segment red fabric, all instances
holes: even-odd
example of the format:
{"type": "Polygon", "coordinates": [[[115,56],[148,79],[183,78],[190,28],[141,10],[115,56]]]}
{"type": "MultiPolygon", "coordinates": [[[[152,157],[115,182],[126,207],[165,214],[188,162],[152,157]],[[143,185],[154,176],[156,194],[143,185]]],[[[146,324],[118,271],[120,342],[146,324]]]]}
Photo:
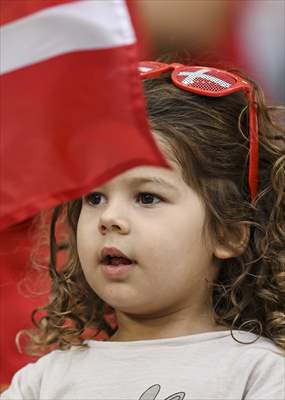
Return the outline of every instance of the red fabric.
{"type": "Polygon", "coordinates": [[[86,191],[128,168],[143,164],[164,165],[160,154],[153,144],[148,129],[144,113],[144,104],[135,66],[136,62],[133,45],[121,48],[68,54],[3,75],[1,79],[2,92],[5,99],[2,109],[3,118],[2,125],[3,144],[2,149],[2,173],[0,227],[4,228],[33,214],[43,208],[52,206],[69,198],[76,198],[86,191]]]}
{"type": "Polygon", "coordinates": [[[44,303],[47,297],[48,285],[48,281],[41,281],[41,285],[38,284],[38,280],[36,274],[30,271],[30,257],[33,234],[32,225],[32,220],[28,220],[4,232],[0,232],[0,280],[1,284],[0,291],[0,386],[9,384],[14,373],[28,362],[34,361],[34,358],[18,352],[15,341],[17,332],[21,330],[32,326],[31,319],[31,313],[34,308],[44,303]],[[26,281],[35,290],[45,292],[43,295],[32,297],[28,293],[28,289],[25,283],[26,281]]]}
{"type": "Polygon", "coordinates": [[[2,75],[0,82],[4,101],[2,109],[2,144],[1,149],[2,171],[0,222],[0,230],[34,214],[39,210],[78,196],[128,168],[141,165],[167,166],[156,147],[149,131],[145,114],[142,90],[137,70],[136,45],[129,45],[114,48],[76,52],[61,55],[2,75]]]}
{"type": "MultiPolygon", "coordinates": [[[[167,167],[150,134],[145,114],[141,83],[137,71],[137,48],[136,44],[114,48],[68,53],[1,75],[1,96],[5,101],[2,106],[1,139],[0,231],[1,297],[0,322],[1,330],[0,353],[0,384],[8,384],[16,371],[31,359],[17,352],[15,342],[16,332],[31,325],[30,315],[33,308],[44,303],[45,295],[41,299],[25,297],[20,288],[19,284],[30,265],[31,235],[31,220],[25,220],[40,210],[80,195],[126,169],[143,164],[167,167]]],[[[2,2],[2,23],[11,22],[48,6],[70,1],[9,1],[2,2]]]]}

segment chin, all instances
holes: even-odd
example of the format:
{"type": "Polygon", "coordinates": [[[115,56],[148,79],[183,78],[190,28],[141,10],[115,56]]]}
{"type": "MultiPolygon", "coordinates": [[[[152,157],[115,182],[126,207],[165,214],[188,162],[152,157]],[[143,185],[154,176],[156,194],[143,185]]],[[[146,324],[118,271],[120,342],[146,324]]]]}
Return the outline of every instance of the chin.
{"type": "Polygon", "coordinates": [[[116,296],[116,298],[105,298],[104,301],[113,308],[117,311],[120,312],[128,314],[141,316],[147,313],[148,313],[147,306],[145,303],[141,302],[140,303],[132,301],[130,298],[128,298],[116,296]]]}

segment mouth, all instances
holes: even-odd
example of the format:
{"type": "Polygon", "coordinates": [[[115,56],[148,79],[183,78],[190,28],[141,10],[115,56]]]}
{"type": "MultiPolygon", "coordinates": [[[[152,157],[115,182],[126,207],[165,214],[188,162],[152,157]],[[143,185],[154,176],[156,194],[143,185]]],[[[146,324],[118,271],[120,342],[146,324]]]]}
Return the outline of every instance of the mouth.
{"type": "Polygon", "coordinates": [[[103,248],[101,255],[101,262],[102,270],[106,278],[111,280],[124,279],[128,276],[131,271],[135,269],[136,261],[132,260],[125,254],[119,250],[115,248],[103,248]]]}
{"type": "Polygon", "coordinates": [[[129,259],[125,257],[119,257],[107,256],[102,259],[102,263],[105,265],[113,266],[128,265],[133,264],[132,260],[129,259]]]}
{"type": "Polygon", "coordinates": [[[101,253],[101,263],[105,264],[106,265],[115,265],[113,266],[122,265],[127,265],[135,263],[135,261],[131,259],[124,253],[120,250],[114,247],[104,247],[101,253]]]}
{"type": "Polygon", "coordinates": [[[128,259],[120,257],[106,257],[105,261],[105,263],[103,259],[102,265],[101,263],[103,273],[107,279],[112,280],[120,279],[124,279],[128,276],[130,272],[134,270],[137,264],[128,259]]]}
{"type": "Polygon", "coordinates": [[[137,264],[135,260],[133,260],[120,250],[114,247],[104,247],[101,253],[101,265],[103,273],[106,279],[111,280],[118,280],[126,279],[131,272],[137,264]]]}

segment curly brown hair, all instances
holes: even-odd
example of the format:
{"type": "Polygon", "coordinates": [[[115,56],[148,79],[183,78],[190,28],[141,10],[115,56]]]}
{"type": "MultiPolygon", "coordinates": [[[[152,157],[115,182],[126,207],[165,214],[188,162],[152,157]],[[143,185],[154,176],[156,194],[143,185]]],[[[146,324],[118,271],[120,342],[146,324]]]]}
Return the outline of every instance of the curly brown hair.
{"type": "MultiPolygon", "coordinates": [[[[217,323],[231,329],[243,329],[268,338],[285,351],[285,133],[276,113],[282,107],[269,107],[265,105],[264,96],[260,88],[251,80],[255,91],[259,128],[259,187],[256,201],[251,201],[247,180],[249,144],[248,131],[248,101],[242,92],[222,97],[205,97],[180,90],[172,84],[169,73],[162,77],[144,80],[144,86],[147,109],[151,128],[171,149],[182,170],[184,180],[200,194],[204,202],[207,214],[207,227],[221,242],[220,231],[238,235],[242,224],[247,224],[250,233],[248,244],[244,252],[239,256],[221,261],[219,273],[212,285],[212,301],[215,319],[217,323]]],[[[107,338],[114,334],[117,328],[113,309],[102,301],[89,286],[84,276],[77,253],[76,236],[77,224],[82,204],[81,198],[55,208],[50,222],[50,255],[49,270],[51,278],[51,292],[49,304],[33,311],[33,320],[37,330],[25,332],[31,337],[30,353],[56,346],[64,350],[73,345],[83,345],[88,328],[90,337],[97,338],[104,334],[107,338]],[[57,229],[60,219],[66,226],[66,236],[64,244],[59,244],[57,229]],[[66,248],[67,260],[60,268],[57,264],[57,253],[62,248],[66,248]],[[37,312],[41,313],[40,318],[36,319],[37,312]]]]}

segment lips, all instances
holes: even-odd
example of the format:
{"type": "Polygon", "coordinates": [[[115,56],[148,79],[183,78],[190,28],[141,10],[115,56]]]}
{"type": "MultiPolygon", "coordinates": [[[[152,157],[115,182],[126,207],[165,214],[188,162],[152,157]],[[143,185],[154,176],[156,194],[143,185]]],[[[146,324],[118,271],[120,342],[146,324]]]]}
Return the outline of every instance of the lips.
{"type": "Polygon", "coordinates": [[[135,262],[134,261],[130,259],[127,255],[118,249],[114,247],[104,247],[101,253],[101,262],[106,265],[125,265],[132,264],[135,262]]]}

